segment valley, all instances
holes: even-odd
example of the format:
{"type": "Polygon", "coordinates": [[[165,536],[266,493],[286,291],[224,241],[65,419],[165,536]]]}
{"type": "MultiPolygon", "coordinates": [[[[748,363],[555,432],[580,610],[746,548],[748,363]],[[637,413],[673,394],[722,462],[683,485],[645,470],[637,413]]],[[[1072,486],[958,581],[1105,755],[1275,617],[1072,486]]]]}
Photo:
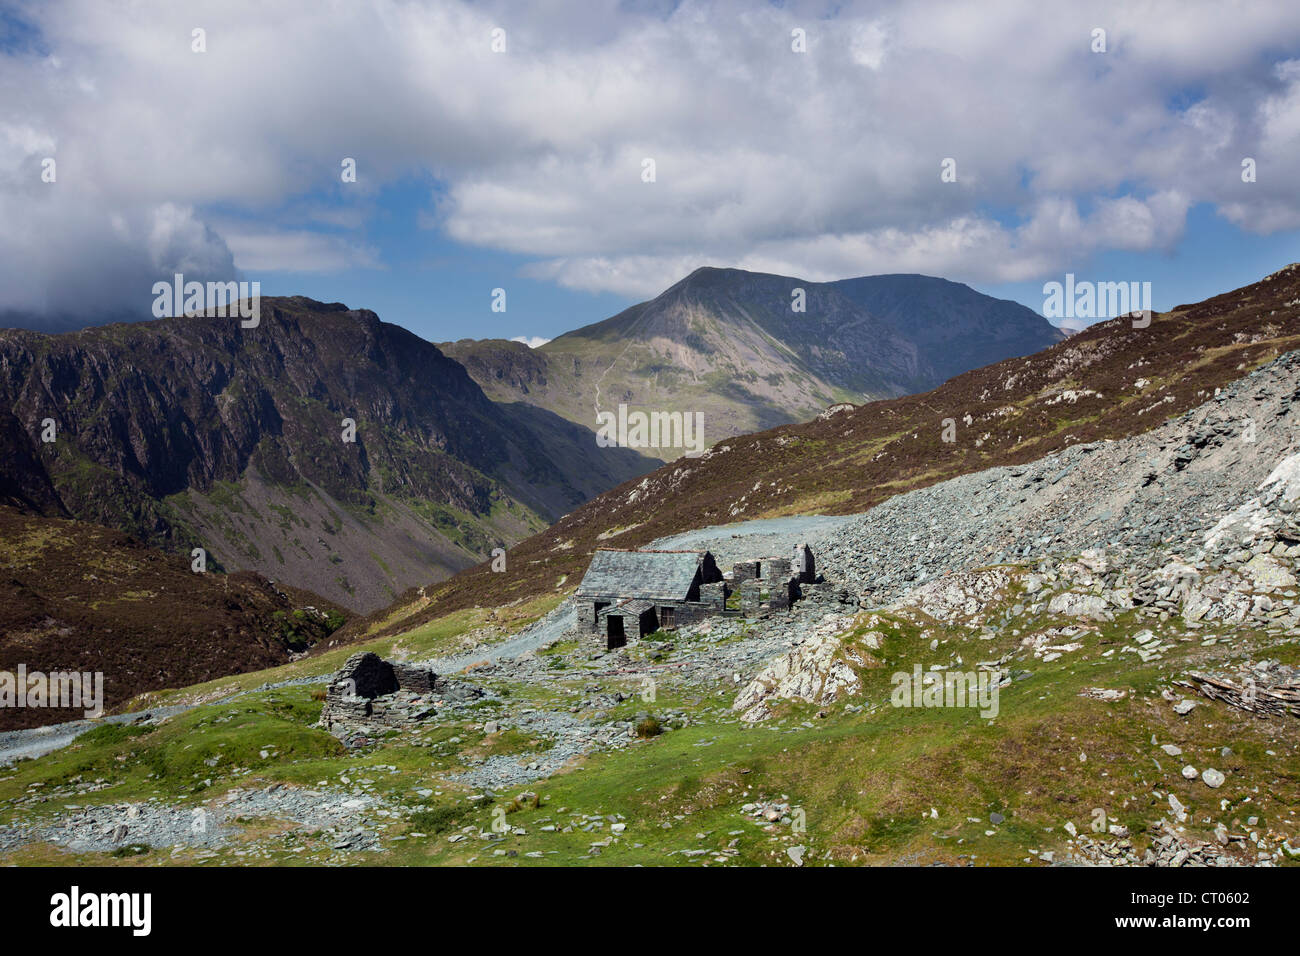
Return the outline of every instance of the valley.
{"type": "Polygon", "coordinates": [[[17,330],[0,331],[0,429],[11,452],[0,465],[0,500],[26,511],[93,522],[122,530],[153,546],[185,554],[200,546],[214,570],[250,570],[310,591],[352,611],[373,612],[410,587],[448,576],[541,529],[591,496],[647,469],[644,458],[624,448],[598,449],[588,431],[538,409],[502,406],[489,401],[459,366],[425,341],[364,311],[297,298],[264,298],[259,326],[244,329],[236,319],[198,316],[93,328],[55,336],[17,330]],[[45,420],[54,423],[53,442],[43,440],[45,420]]]}

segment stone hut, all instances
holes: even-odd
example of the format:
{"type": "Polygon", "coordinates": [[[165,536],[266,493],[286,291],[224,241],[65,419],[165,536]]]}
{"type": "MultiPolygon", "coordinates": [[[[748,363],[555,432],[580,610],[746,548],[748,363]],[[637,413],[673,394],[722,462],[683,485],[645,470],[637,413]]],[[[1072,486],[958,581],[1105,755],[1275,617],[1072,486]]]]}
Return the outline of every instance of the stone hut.
{"type": "Polygon", "coordinates": [[[589,568],[575,594],[579,629],[601,635],[606,649],[624,646],[629,638],[641,637],[660,629],[671,629],[725,609],[726,587],[712,554],[707,551],[632,551],[601,549],[594,553],[589,568]]]}
{"type": "Polygon", "coordinates": [[[709,551],[625,551],[605,548],[595,552],[587,572],[575,593],[578,628],[606,650],[624,646],[628,640],[697,621],[707,616],[733,613],[726,606],[733,589],[740,592],[741,612],[747,614],[787,609],[803,595],[798,585],[816,581],[812,551],[804,544],[795,549],[793,558],[775,556],[735,563],[729,584],[709,551]]]}
{"type": "Polygon", "coordinates": [[[424,720],[436,714],[438,705],[481,697],[484,691],[471,684],[438,676],[431,668],[386,661],[373,652],[358,652],[349,657],[328,685],[325,703],[319,724],[338,736],[351,737],[367,727],[396,727],[424,720]]]}

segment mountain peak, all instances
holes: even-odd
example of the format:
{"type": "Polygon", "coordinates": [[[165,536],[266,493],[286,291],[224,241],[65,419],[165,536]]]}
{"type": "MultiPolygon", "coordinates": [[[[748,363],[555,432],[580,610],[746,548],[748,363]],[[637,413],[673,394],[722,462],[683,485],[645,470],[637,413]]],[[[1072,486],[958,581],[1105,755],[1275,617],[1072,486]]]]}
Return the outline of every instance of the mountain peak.
{"type": "MultiPolygon", "coordinates": [[[[960,283],[919,275],[878,276],[827,282],[706,264],[697,268],[658,295],[605,320],[560,335],[531,354],[487,342],[445,343],[443,352],[464,363],[475,380],[495,401],[528,402],[591,428],[593,413],[623,405],[703,415],[708,444],[739,434],[812,418],[837,401],[861,402],[929,390],[954,375],[1013,356],[1024,355],[1060,341],[1062,336],[1038,314],[1019,304],[986,296],[960,283]]],[[[646,453],[675,459],[682,451],[664,447],[646,453]]]]}

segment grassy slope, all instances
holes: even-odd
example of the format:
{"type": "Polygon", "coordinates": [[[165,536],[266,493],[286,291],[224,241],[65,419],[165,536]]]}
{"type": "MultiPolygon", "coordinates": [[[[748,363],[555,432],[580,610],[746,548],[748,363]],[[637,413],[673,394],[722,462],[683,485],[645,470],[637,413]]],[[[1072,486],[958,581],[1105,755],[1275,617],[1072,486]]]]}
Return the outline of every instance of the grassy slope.
{"type": "MultiPolygon", "coordinates": [[[[666,683],[653,706],[632,699],[621,710],[684,708],[691,725],[616,751],[595,755],[535,787],[540,805],[513,802],[513,791],[486,803],[441,778],[475,757],[496,753],[531,753],[546,745],[510,731],[487,738],[478,722],[439,725],[411,738],[393,737],[367,754],[346,756],[331,736],[311,727],[320,712],[310,686],[294,686],[203,706],[148,732],[104,729],[59,753],[0,772],[0,823],[18,815],[9,801],[42,794],[49,800],[22,808],[25,821],[63,807],[58,787],[68,780],[105,778],[110,787],[76,799],[81,805],[161,798],[195,807],[230,789],[279,782],[304,787],[363,778],[374,781],[372,790],[416,814],[386,827],[385,837],[407,833],[385,853],[340,857],[322,836],[250,823],[244,842],[218,851],[211,863],[246,862],[235,851],[254,848],[264,862],[293,864],[336,860],[401,864],[791,864],[786,847],[807,846],[807,862],[1024,864],[1041,851],[1066,849],[1065,821],[1087,834],[1096,808],[1130,828],[1139,851],[1150,841],[1149,824],[1167,813],[1167,794],[1174,793],[1190,811],[1189,835],[1209,840],[1216,820],[1233,832],[1272,831],[1299,846],[1300,769],[1294,761],[1300,722],[1255,719],[1218,703],[1204,703],[1185,718],[1176,716],[1158,692],[1192,663],[1268,656],[1300,661],[1298,645],[1240,630],[1222,634],[1226,641],[1204,648],[1210,628],[1182,642],[1171,627],[1156,626],[1174,642],[1165,660],[1144,666],[1119,649],[1138,624],[1127,616],[1082,636],[1083,648],[1047,664],[1024,653],[1009,665],[1017,679],[1002,691],[999,717],[988,723],[973,710],[908,710],[889,707],[889,673],[962,654],[968,665],[1015,650],[1020,639],[1008,629],[989,642],[975,626],[941,625],[912,612],[880,618],[885,643],[862,670],[864,710],[850,714],[843,705],[781,704],[775,719],[760,727],[743,726],[729,709],[735,688],[709,690],[666,683]],[[806,833],[744,817],[740,805],[759,800],[786,801],[806,814],[806,833]],[[1178,774],[1185,762],[1224,770],[1229,781],[1218,791],[1178,774]],[[1080,689],[1099,686],[1128,690],[1126,699],[1108,704],[1079,696],[1080,689]],[[521,833],[483,840],[498,807],[521,833]],[[590,846],[610,838],[610,816],[628,825],[593,857],[590,846]],[[1170,759],[1150,740],[1182,746],[1184,756],[1170,759]],[[472,831],[455,843],[448,839],[467,825],[472,831]],[[542,832],[548,823],[573,832],[542,832]],[[597,816],[606,823],[583,832],[597,816]],[[220,755],[216,770],[203,762],[220,755]]],[[[69,854],[40,845],[9,854],[7,863],[195,862],[195,851],[121,858],[103,854],[69,854]]],[[[579,664],[558,671],[550,686],[496,684],[538,706],[568,707],[566,689],[588,686],[595,678],[579,664]]],[[[452,645],[475,620],[465,616],[406,640],[425,649],[452,645]]],[[[984,612],[992,620],[1019,598],[1010,592],[984,612]]],[[[1046,616],[1016,624],[1040,629],[1065,622],[1046,616]]],[[[618,688],[621,678],[608,677],[602,689],[618,688]]]]}

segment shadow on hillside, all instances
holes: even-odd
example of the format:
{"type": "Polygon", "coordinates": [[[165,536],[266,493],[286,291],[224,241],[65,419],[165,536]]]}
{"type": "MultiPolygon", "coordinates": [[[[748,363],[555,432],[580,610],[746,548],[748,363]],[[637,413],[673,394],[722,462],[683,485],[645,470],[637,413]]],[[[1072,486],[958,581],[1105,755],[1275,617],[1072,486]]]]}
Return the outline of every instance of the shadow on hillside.
{"type": "Polygon", "coordinates": [[[629,448],[617,447],[602,448],[596,444],[596,431],[570,421],[548,410],[522,402],[495,402],[508,416],[530,430],[546,443],[551,459],[575,488],[582,492],[586,501],[633,478],[649,473],[666,463],[660,459],[644,456],[629,448]]]}

